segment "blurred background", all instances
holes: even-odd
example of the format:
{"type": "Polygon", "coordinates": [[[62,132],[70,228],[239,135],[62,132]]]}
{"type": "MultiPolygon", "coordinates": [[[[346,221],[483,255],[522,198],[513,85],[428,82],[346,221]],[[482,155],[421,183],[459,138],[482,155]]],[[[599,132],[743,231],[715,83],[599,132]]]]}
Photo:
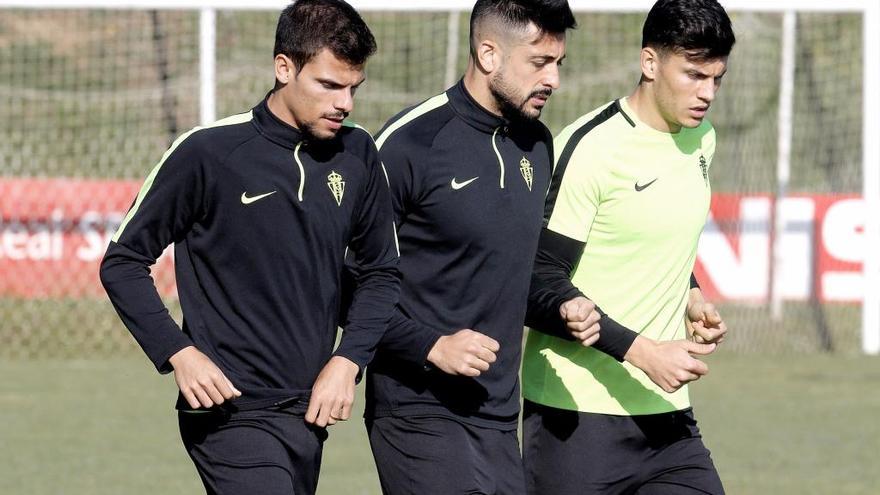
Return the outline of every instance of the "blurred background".
{"type": "MultiPolygon", "coordinates": [[[[202,489],[177,439],[171,377],[159,377],[123,327],[98,284],[96,264],[145,177],[175,137],[204,121],[249,110],[273,87],[272,50],[278,9],[219,8],[210,15],[215,43],[206,48],[205,16],[197,8],[34,8],[38,2],[0,0],[0,493],[175,493],[202,489]],[[205,85],[205,51],[214,50],[213,84],[205,85]]],[[[708,445],[730,493],[880,494],[875,456],[880,443],[880,364],[871,343],[880,328],[865,325],[863,261],[880,246],[868,246],[866,221],[877,221],[864,202],[864,96],[880,87],[863,88],[865,14],[848,6],[842,12],[816,12],[815,2],[803,1],[803,9],[730,9],[738,42],[710,117],[719,134],[717,151],[710,174],[714,196],[695,271],[707,297],[717,303],[730,328],[729,339],[708,361],[713,372],[690,389],[708,445]]],[[[380,49],[370,63],[351,118],[375,133],[392,114],[442,91],[458,79],[467,62],[468,12],[452,9],[451,2],[352,2],[372,27],[380,49]]],[[[629,93],[637,82],[643,12],[652,2],[621,2],[621,13],[578,6],[578,29],[569,34],[561,88],[551,99],[542,119],[554,133],[593,108],[629,93]]],[[[359,418],[331,430],[319,493],[379,494],[373,464],[359,418]]],[[[178,319],[172,262],[166,255],[152,273],[169,306],[178,319]]]]}

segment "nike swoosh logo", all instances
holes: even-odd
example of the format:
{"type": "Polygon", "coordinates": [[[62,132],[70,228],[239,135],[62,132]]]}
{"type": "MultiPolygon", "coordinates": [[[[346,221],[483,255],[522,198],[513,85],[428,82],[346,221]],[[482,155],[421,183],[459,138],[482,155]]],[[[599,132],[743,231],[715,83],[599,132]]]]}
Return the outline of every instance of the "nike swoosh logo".
{"type": "Polygon", "coordinates": [[[461,182],[457,182],[455,178],[453,178],[451,182],[451,186],[453,190],[458,190],[464,187],[465,187],[479,178],[480,177],[474,177],[474,178],[461,182]]]}
{"type": "Polygon", "coordinates": [[[647,183],[647,184],[640,186],[637,181],[635,184],[635,189],[638,193],[642,191],[651,185],[659,179],[656,178],[650,182],[647,183]]]}
{"type": "Polygon", "coordinates": [[[242,193],[241,198],[241,203],[245,205],[251,204],[259,200],[269,196],[277,192],[276,190],[271,192],[251,197],[248,197],[246,192],[242,193]]]}

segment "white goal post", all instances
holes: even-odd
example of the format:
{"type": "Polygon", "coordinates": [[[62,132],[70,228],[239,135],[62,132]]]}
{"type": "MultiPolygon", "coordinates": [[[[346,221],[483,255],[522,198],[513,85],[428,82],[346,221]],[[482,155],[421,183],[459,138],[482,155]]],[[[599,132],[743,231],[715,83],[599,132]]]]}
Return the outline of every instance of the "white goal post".
{"type": "MultiPolygon", "coordinates": [[[[860,13],[863,19],[862,150],[863,197],[866,211],[863,302],[861,347],[865,354],[880,355],[880,2],[875,0],[729,0],[722,0],[722,4],[730,11],[772,12],[786,14],[783,40],[793,40],[796,27],[792,13],[860,13]]],[[[33,9],[129,9],[200,10],[199,56],[200,60],[200,118],[202,122],[214,121],[215,115],[215,73],[216,11],[279,10],[290,2],[286,0],[0,0],[0,8],[33,9]]],[[[446,80],[456,78],[455,67],[458,37],[459,15],[473,6],[473,0],[349,0],[352,5],[361,11],[398,11],[448,12],[451,18],[448,25],[450,45],[447,49],[446,80]]],[[[792,120],[790,105],[794,56],[784,56],[779,76],[780,91],[778,143],[777,199],[785,195],[787,187],[792,120]]],[[[580,12],[646,12],[654,0],[569,0],[573,10],[580,12]]],[[[773,297],[774,312],[781,311],[781,298],[773,297]]],[[[783,46],[783,53],[790,53],[790,47],[783,46]]],[[[778,293],[771,287],[771,294],[778,293]]]]}

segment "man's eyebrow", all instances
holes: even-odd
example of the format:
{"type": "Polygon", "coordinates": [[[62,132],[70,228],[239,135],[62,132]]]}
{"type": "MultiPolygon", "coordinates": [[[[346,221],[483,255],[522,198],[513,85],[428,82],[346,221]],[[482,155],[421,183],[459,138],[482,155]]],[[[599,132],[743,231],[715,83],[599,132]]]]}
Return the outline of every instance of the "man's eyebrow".
{"type": "MultiPolygon", "coordinates": [[[[551,61],[557,58],[553,55],[545,54],[535,54],[537,55],[533,55],[529,58],[532,60],[551,61]]],[[[566,57],[566,55],[564,55],[558,60],[560,61],[564,60],[566,57]]]]}

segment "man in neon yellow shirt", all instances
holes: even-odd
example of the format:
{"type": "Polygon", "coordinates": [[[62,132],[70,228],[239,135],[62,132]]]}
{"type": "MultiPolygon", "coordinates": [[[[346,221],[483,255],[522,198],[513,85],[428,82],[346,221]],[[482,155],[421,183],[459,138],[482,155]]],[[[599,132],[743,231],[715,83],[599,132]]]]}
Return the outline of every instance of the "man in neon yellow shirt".
{"type": "Polygon", "coordinates": [[[711,353],[726,329],[714,309],[702,301],[692,274],[698,241],[710,204],[709,170],[715,151],[715,130],[704,117],[717,92],[735,39],[727,13],[715,0],[659,0],[646,18],[640,62],[642,77],[634,93],[590,112],[563,130],[555,140],[556,167],[547,200],[545,220],[533,279],[529,322],[537,331],[531,331],[525,348],[523,369],[524,419],[524,458],[529,493],[554,495],[594,493],[675,494],[723,494],[722,484],[694,420],[685,384],[707,373],[706,365],[691,355],[711,353]],[[596,325],[602,328],[597,341],[592,335],[596,325]],[[687,341],[689,319],[694,341],[687,341]]]}

